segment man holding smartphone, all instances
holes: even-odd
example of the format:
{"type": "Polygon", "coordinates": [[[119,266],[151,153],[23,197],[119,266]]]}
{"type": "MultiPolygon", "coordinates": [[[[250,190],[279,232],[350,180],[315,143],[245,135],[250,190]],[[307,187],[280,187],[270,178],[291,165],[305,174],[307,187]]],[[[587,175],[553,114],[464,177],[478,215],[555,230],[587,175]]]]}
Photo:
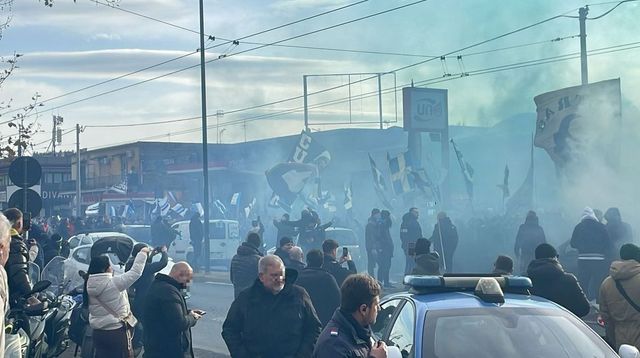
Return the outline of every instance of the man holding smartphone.
{"type": "Polygon", "coordinates": [[[323,242],[322,246],[324,257],[323,265],[322,268],[332,274],[336,280],[338,286],[341,286],[342,284],[348,276],[357,273],[357,269],[355,264],[352,260],[351,256],[346,247],[343,247],[342,255],[338,260],[337,255],[337,250],[339,246],[338,242],[332,239],[328,239],[323,242]],[[348,268],[344,268],[342,264],[347,262],[348,268]]]}
{"type": "Polygon", "coordinates": [[[187,309],[186,301],[181,292],[191,282],[193,275],[193,270],[187,262],[177,262],[172,268],[169,275],[158,273],[147,294],[143,315],[144,329],[144,358],[182,357],[194,357],[192,342],[191,329],[205,313],[203,310],[187,309]]]}

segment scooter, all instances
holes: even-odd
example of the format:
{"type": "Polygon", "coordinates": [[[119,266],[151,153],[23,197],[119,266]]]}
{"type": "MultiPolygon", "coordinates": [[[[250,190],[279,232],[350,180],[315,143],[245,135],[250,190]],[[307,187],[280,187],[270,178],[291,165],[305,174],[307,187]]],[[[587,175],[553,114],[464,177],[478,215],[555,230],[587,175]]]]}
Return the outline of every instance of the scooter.
{"type": "Polygon", "coordinates": [[[53,311],[46,322],[45,329],[45,339],[47,344],[47,348],[43,355],[45,357],[56,357],[62,354],[69,346],[69,337],[68,332],[70,324],[70,320],[72,312],[76,305],[76,301],[70,295],[64,294],[69,283],[64,281],[64,258],[59,256],[53,258],[46,266],[42,273],[42,278],[53,283],[48,290],[45,291],[50,309],[53,311]]]}
{"type": "MultiPolygon", "coordinates": [[[[52,284],[47,280],[37,282],[29,293],[25,297],[20,299],[13,309],[10,310],[5,330],[6,334],[18,335],[19,347],[14,347],[20,352],[20,356],[24,358],[37,358],[42,357],[47,348],[45,330],[46,321],[51,317],[51,311],[49,310],[45,295],[42,293],[52,284]],[[34,304],[29,304],[27,300],[34,295],[41,302],[34,304]]],[[[7,352],[11,354],[12,350],[8,348],[7,352]]]]}

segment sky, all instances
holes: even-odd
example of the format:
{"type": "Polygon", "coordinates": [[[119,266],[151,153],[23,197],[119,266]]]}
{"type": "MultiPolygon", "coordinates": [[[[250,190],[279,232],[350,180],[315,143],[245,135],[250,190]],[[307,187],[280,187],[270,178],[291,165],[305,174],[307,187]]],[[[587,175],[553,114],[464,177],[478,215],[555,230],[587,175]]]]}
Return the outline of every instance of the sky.
{"type": "MultiPolygon", "coordinates": [[[[560,88],[580,84],[580,58],[540,64],[540,60],[579,52],[579,21],[575,18],[561,17],[492,41],[486,41],[558,15],[577,16],[581,1],[448,0],[444,1],[375,0],[239,0],[233,1],[205,0],[206,61],[208,132],[209,142],[237,142],[298,133],[303,127],[303,76],[308,76],[309,123],[313,132],[348,126],[377,128],[378,123],[377,79],[362,73],[380,73],[384,127],[402,124],[401,94],[392,90],[411,84],[448,89],[450,123],[488,127],[517,114],[535,112],[533,96],[560,88]],[[254,36],[250,35],[303,19],[307,20],[254,36]],[[406,7],[360,20],[364,17],[402,6],[406,7]],[[503,69],[505,65],[517,64],[519,68],[503,69]],[[339,8],[329,14],[306,19],[339,8]],[[228,42],[239,38],[237,45],[228,42]]],[[[40,129],[33,139],[35,151],[46,151],[50,144],[53,114],[64,117],[62,150],[75,149],[74,126],[78,123],[85,128],[81,136],[81,147],[91,149],[141,140],[195,142],[201,140],[201,100],[199,63],[198,2],[178,0],[121,0],[116,2],[56,0],[52,8],[37,0],[20,0],[1,10],[2,17],[11,19],[0,40],[0,55],[6,59],[19,52],[19,66],[0,87],[0,102],[11,102],[11,108],[0,111],[0,123],[8,121],[37,93],[43,105],[25,121],[35,121],[40,129]],[[138,71],[179,57],[183,57],[146,70],[138,71]]],[[[598,51],[588,58],[590,82],[621,77],[624,113],[638,113],[640,88],[638,58],[640,42],[640,2],[626,2],[602,18],[587,21],[587,49],[598,51]]],[[[615,6],[615,2],[590,3],[589,17],[597,17],[615,6]]],[[[0,132],[5,137],[14,133],[3,123],[0,132]]]]}

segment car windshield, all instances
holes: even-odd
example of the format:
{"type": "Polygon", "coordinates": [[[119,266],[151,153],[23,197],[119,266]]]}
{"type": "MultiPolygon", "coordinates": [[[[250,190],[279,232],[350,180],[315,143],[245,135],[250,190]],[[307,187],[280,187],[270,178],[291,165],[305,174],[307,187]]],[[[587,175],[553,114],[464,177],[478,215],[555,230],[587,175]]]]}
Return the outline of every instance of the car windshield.
{"type": "Polygon", "coordinates": [[[465,358],[469,357],[484,358],[502,357],[545,358],[550,357],[561,358],[584,357],[601,358],[618,357],[607,344],[578,319],[559,309],[510,308],[497,307],[489,308],[440,310],[427,312],[424,334],[423,358],[465,358]]]}
{"type": "Polygon", "coordinates": [[[353,231],[349,230],[326,230],[325,235],[326,239],[332,239],[337,241],[341,245],[358,245],[356,236],[353,231]]]}

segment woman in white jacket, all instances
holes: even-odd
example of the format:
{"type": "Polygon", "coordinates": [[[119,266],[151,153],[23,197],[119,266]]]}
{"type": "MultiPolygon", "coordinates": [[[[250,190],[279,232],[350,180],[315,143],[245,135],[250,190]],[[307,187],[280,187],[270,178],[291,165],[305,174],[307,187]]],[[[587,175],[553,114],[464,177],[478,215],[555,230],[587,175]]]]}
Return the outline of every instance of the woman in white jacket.
{"type": "Polygon", "coordinates": [[[122,275],[114,276],[108,256],[100,256],[92,259],[88,271],[85,283],[85,291],[88,297],[89,309],[89,322],[93,332],[93,343],[95,351],[95,358],[128,358],[133,357],[131,338],[132,329],[138,321],[131,312],[127,293],[127,289],[141,276],[148,256],[149,248],[144,248],[137,254],[131,269],[122,275]]]}

